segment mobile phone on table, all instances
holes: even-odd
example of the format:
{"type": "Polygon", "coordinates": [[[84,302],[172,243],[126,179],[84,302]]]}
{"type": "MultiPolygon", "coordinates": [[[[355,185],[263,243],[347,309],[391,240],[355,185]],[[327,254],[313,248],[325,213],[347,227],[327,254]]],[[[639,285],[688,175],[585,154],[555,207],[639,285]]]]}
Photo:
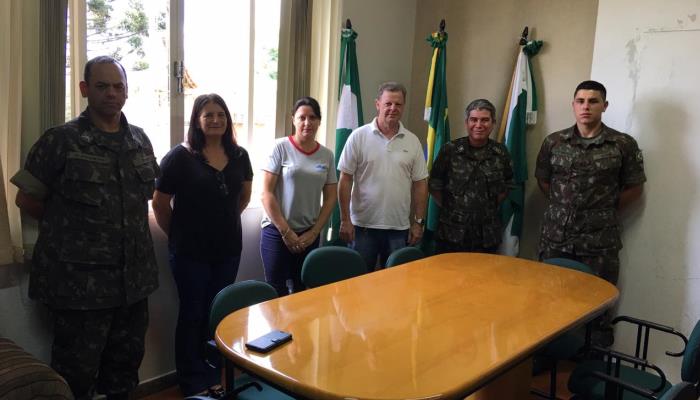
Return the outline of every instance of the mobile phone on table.
{"type": "Polygon", "coordinates": [[[292,340],[292,335],[286,332],[278,330],[274,330],[260,337],[246,343],[246,347],[251,350],[262,353],[266,353],[283,344],[292,340]]]}

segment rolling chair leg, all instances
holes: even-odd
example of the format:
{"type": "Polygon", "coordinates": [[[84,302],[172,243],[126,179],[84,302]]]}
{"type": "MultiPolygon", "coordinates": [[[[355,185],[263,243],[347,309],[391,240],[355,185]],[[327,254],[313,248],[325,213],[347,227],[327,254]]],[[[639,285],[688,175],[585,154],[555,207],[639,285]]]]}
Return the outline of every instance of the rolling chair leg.
{"type": "Polygon", "coordinates": [[[556,395],[557,383],[557,359],[553,360],[552,365],[550,371],[550,392],[549,390],[550,397],[548,397],[552,400],[556,400],[557,399],[556,395]]]}
{"type": "Polygon", "coordinates": [[[557,368],[557,359],[552,359],[552,364],[550,370],[549,392],[539,389],[531,388],[530,393],[539,397],[550,400],[559,400],[556,396],[556,392],[557,368]]]}
{"type": "Polygon", "coordinates": [[[224,375],[225,383],[224,385],[226,393],[231,393],[234,389],[234,372],[232,363],[225,359],[224,364],[224,375]]]}
{"type": "Polygon", "coordinates": [[[257,382],[252,382],[244,384],[238,387],[235,387],[234,372],[234,366],[230,361],[226,359],[224,363],[225,394],[221,400],[236,399],[239,393],[252,387],[256,389],[259,393],[263,390],[262,386],[257,382]]]}

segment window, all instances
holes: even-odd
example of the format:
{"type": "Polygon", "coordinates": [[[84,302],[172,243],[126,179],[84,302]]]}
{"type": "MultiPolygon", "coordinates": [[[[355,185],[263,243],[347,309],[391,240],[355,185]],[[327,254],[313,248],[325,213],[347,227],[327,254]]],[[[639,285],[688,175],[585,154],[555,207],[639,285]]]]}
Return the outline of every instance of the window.
{"type": "MultiPolygon", "coordinates": [[[[275,137],[275,131],[280,0],[193,0],[72,0],[68,20],[68,46],[66,66],[67,86],[67,116],[76,116],[85,105],[78,103],[77,81],[81,79],[83,63],[72,62],[72,58],[86,60],[98,55],[109,54],[121,61],[128,73],[129,97],[123,111],[130,122],[145,129],[154,147],[158,160],[171,148],[185,139],[194,98],[203,93],[218,93],[224,98],[232,114],[238,142],[248,150],[256,172],[264,161],[275,137]],[[80,71],[72,71],[73,66],[80,64],[80,71]]],[[[261,180],[255,179],[254,191],[259,193],[261,180]]],[[[253,200],[257,201],[261,196],[253,194],[253,200]]]]}

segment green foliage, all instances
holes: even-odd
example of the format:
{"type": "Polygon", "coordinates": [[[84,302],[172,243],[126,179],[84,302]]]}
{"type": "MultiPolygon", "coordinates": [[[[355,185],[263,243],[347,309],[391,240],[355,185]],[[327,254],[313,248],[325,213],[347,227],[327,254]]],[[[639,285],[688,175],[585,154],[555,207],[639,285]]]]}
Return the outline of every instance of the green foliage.
{"type": "Polygon", "coordinates": [[[161,12],[158,17],[157,20],[157,29],[161,31],[163,31],[167,29],[167,16],[165,12],[161,12]]]}
{"type": "Polygon", "coordinates": [[[132,67],[132,70],[136,71],[140,71],[148,69],[150,66],[148,62],[141,60],[135,61],[132,67]]]}
{"type": "Polygon", "coordinates": [[[264,68],[266,71],[269,78],[273,80],[277,80],[278,76],[278,60],[279,56],[278,52],[278,48],[271,48],[267,49],[267,53],[268,59],[264,64],[264,68]]]}
{"type": "MultiPolygon", "coordinates": [[[[126,55],[135,54],[138,58],[131,69],[138,70],[148,69],[149,64],[143,61],[146,55],[143,45],[143,39],[149,36],[149,22],[143,6],[142,0],[130,0],[121,20],[113,24],[112,17],[114,10],[114,0],[88,0],[86,4],[88,13],[87,33],[88,45],[108,48],[111,56],[121,61],[126,55]]],[[[165,14],[161,13],[158,28],[165,27],[165,14]]]]}
{"type": "Polygon", "coordinates": [[[143,4],[138,0],[129,0],[130,9],[125,12],[125,18],[121,21],[119,25],[122,30],[134,35],[143,36],[148,37],[148,29],[149,27],[148,20],[143,8],[143,4]]]}
{"type": "Polygon", "coordinates": [[[88,15],[92,14],[92,18],[88,18],[87,25],[88,31],[92,31],[98,34],[105,34],[107,30],[109,22],[111,18],[110,13],[114,10],[110,3],[114,0],[88,0],[86,4],[88,12],[88,15]]]}

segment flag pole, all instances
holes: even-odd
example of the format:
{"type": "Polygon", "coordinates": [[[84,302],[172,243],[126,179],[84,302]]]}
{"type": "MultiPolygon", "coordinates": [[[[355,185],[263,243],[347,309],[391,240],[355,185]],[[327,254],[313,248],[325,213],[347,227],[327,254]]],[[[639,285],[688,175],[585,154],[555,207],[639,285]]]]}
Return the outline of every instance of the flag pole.
{"type": "Polygon", "coordinates": [[[522,46],[526,45],[528,41],[529,31],[529,30],[528,26],[525,26],[520,39],[519,44],[522,46]]]}
{"type": "MultiPolygon", "coordinates": [[[[450,140],[447,99],[446,68],[446,46],[448,35],[445,30],[446,22],[443,18],[439,24],[438,31],[431,34],[427,39],[433,49],[430,69],[427,86],[424,118],[428,125],[426,157],[426,162],[428,171],[432,170],[432,164],[442,146],[450,140]]],[[[439,218],[439,208],[433,198],[429,195],[426,217],[426,223],[424,235],[420,245],[421,249],[428,255],[434,254],[435,248],[434,236],[436,232],[439,218]]]]}
{"type": "MultiPolygon", "coordinates": [[[[352,131],[364,125],[356,46],[356,39],[358,35],[352,28],[351,20],[347,18],[344,27],[340,33],[341,46],[338,79],[338,110],[336,122],[336,140],[334,153],[335,157],[336,172],[339,176],[337,169],[338,163],[346,142],[352,131]]],[[[335,205],[329,224],[329,228],[324,237],[324,244],[344,245],[339,238],[340,212],[338,204],[335,205]]]]}
{"type": "Polygon", "coordinates": [[[523,31],[519,40],[518,53],[516,53],[516,62],[514,66],[513,72],[507,94],[507,97],[505,102],[501,120],[497,134],[497,141],[502,144],[505,139],[505,133],[506,127],[508,122],[505,116],[509,113],[510,106],[512,99],[512,93],[514,82],[516,78],[517,74],[517,57],[520,51],[522,51],[522,46],[526,46],[529,34],[529,30],[528,26],[525,26],[523,31]]]}
{"type": "Polygon", "coordinates": [[[499,140],[505,144],[510,154],[513,164],[513,185],[506,198],[501,204],[501,217],[504,227],[503,238],[499,252],[506,255],[515,256],[519,255],[519,245],[523,227],[525,203],[525,184],[528,178],[526,135],[527,127],[536,124],[537,100],[535,84],[530,65],[530,57],[537,54],[543,43],[541,40],[528,40],[529,30],[526,25],[520,38],[514,71],[506,101],[499,131],[499,140]]]}

